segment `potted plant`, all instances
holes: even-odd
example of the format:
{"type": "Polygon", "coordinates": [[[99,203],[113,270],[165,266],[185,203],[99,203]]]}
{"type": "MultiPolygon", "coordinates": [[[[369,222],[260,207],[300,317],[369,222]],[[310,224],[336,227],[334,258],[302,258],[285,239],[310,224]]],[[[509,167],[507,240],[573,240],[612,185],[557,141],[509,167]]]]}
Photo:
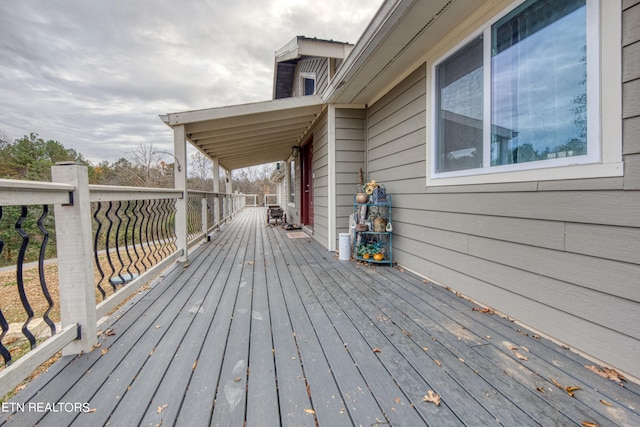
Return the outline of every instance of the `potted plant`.
{"type": "Polygon", "coordinates": [[[358,243],[356,246],[355,251],[358,256],[365,259],[369,259],[370,258],[370,254],[368,245],[363,243],[358,243]]]}
{"type": "Polygon", "coordinates": [[[374,260],[378,261],[382,261],[384,258],[385,247],[385,243],[381,240],[376,240],[376,241],[369,244],[369,251],[374,260]]]}

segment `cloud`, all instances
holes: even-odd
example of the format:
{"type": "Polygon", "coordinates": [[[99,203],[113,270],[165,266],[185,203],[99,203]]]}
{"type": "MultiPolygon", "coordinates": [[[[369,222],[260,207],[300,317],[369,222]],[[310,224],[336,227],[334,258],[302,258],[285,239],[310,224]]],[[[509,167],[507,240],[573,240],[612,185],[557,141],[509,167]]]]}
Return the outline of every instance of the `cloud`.
{"type": "Polygon", "coordinates": [[[0,117],[0,129],[14,139],[34,131],[46,139],[54,139],[82,153],[92,161],[115,161],[142,142],[152,142],[163,149],[172,149],[172,132],[157,116],[171,112],[266,100],[271,98],[274,52],[297,35],[355,42],[383,1],[327,0],[319,7],[317,2],[305,0],[237,0],[232,2],[195,0],[177,2],[169,0],[50,0],[46,1],[24,0],[19,2],[0,2],[0,117]]]}

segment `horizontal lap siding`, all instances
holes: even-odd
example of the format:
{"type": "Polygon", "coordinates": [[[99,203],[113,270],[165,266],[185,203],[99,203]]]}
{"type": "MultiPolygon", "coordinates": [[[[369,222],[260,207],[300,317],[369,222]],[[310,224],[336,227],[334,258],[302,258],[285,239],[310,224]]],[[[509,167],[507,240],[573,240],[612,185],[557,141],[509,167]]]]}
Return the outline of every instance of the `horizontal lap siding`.
{"type": "Polygon", "coordinates": [[[335,118],[336,136],[336,157],[336,218],[336,236],[349,231],[349,216],[353,211],[353,196],[357,189],[358,176],[360,168],[364,168],[364,146],[366,109],[346,109],[336,108],[335,118]]]}
{"type": "Polygon", "coordinates": [[[315,124],[312,130],[313,136],[313,172],[314,176],[313,181],[314,219],[313,229],[314,233],[314,239],[326,247],[328,239],[328,137],[327,130],[328,126],[326,113],[324,113],[315,124]]]}
{"type": "Polygon", "coordinates": [[[299,77],[302,72],[315,74],[315,93],[322,93],[326,88],[328,84],[328,64],[326,58],[310,58],[308,59],[302,59],[298,61],[297,68],[295,75],[293,92],[295,97],[303,95],[299,77]]]}
{"type": "Polygon", "coordinates": [[[625,32],[623,51],[623,109],[625,177],[567,181],[532,182],[450,187],[426,187],[426,120],[427,86],[425,67],[421,67],[368,109],[367,169],[369,177],[384,183],[394,202],[394,259],[404,266],[460,292],[633,375],[640,376],[640,359],[634,356],[640,353],[640,255],[640,193],[631,190],[640,189],[640,60],[640,2],[625,1],[623,28],[625,32]]]}

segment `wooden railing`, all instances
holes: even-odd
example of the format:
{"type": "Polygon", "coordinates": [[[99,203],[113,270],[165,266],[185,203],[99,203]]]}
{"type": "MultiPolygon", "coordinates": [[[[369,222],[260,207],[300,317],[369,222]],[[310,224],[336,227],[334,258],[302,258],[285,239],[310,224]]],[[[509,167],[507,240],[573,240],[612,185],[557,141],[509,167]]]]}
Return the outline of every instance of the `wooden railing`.
{"type": "Polygon", "coordinates": [[[61,165],[52,167],[52,183],[0,179],[0,222],[4,235],[11,232],[11,225],[20,238],[11,237],[19,243],[19,248],[11,249],[0,235],[0,256],[10,250],[18,254],[15,266],[15,283],[0,283],[0,292],[19,292],[25,320],[21,330],[31,349],[16,361],[3,341],[10,329],[3,311],[8,308],[0,306],[0,354],[4,361],[4,368],[0,372],[0,397],[10,391],[39,366],[62,349],[64,355],[91,351],[97,341],[97,321],[112,310],[174,262],[187,260],[189,248],[207,240],[208,236],[245,206],[245,195],[192,191],[184,192],[173,189],[142,188],[88,185],[87,167],[76,165],[61,165]],[[36,257],[41,292],[48,301],[48,308],[41,316],[51,331],[51,337],[40,343],[28,327],[35,316],[29,302],[32,296],[25,288],[24,272],[28,269],[29,256],[36,257]],[[55,303],[50,295],[45,269],[45,259],[48,253],[57,261],[57,285],[59,296],[60,323],[51,322],[49,314],[55,303]],[[18,216],[15,225],[7,218],[10,210],[18,216]],[[55,242],[55,252],[47,247],[51,236],[55,242]],[[29,255],[26,250],[35,244],[40,246],[29,255]],[[33,223],[38,218],[37,232],[33,223]],[[25,223],[31,224],[28,232],[25,223]]]}

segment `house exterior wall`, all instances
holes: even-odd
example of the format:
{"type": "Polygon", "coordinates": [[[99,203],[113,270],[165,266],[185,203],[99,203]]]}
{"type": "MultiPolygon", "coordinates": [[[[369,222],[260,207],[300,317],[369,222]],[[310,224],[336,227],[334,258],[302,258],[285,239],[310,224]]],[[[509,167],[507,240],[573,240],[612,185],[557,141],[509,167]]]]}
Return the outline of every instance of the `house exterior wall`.
{"type": "Polygon", "coordinates": [[[326,246],[328,235],[328,215],[329,210],[328,187],[328,121],[327,112],[325,111],[314,124],[311,132],[313,135],[313,189],[314,211],[313,239],[326,246]]]}
{"type": "Polygon", "coordinates": [[[394,202],[394,260],[406,267],[497,310],[547,335],[635,376],[640,378],[640,330],[640,225],[640,45],[640,1],[624,0],[622,21],[623,81],[623,118],[623,137],[624,177],[433,187],[426,187],[426,108],[429,98],[426,65],[421,66],[369,107],[367,113],[367,177],[384,183],[394,202]]]}
{"type": "Polygon", "coordinates": [[[349,232],[349,216],[354,210],[354,195],[357,189],[356,185],[360,168],[364,170],[366,113],[366,109],[358,109],[336,108],[335,113],[335,174],[336,234],[335,248],[339,247],[338,240],[339,233],[349,232]]]}
{"type": "Polygon", "coordinates": [[[315,75],[315,89],[316,93],[322,93],[328,85],[328,58],[309,58],[307,59],[300,59],[297,64],[293,85],[292,96],[303,96],[302,88],[300,86],[300,77],[302,73],[311,73],[315,75]]]}

